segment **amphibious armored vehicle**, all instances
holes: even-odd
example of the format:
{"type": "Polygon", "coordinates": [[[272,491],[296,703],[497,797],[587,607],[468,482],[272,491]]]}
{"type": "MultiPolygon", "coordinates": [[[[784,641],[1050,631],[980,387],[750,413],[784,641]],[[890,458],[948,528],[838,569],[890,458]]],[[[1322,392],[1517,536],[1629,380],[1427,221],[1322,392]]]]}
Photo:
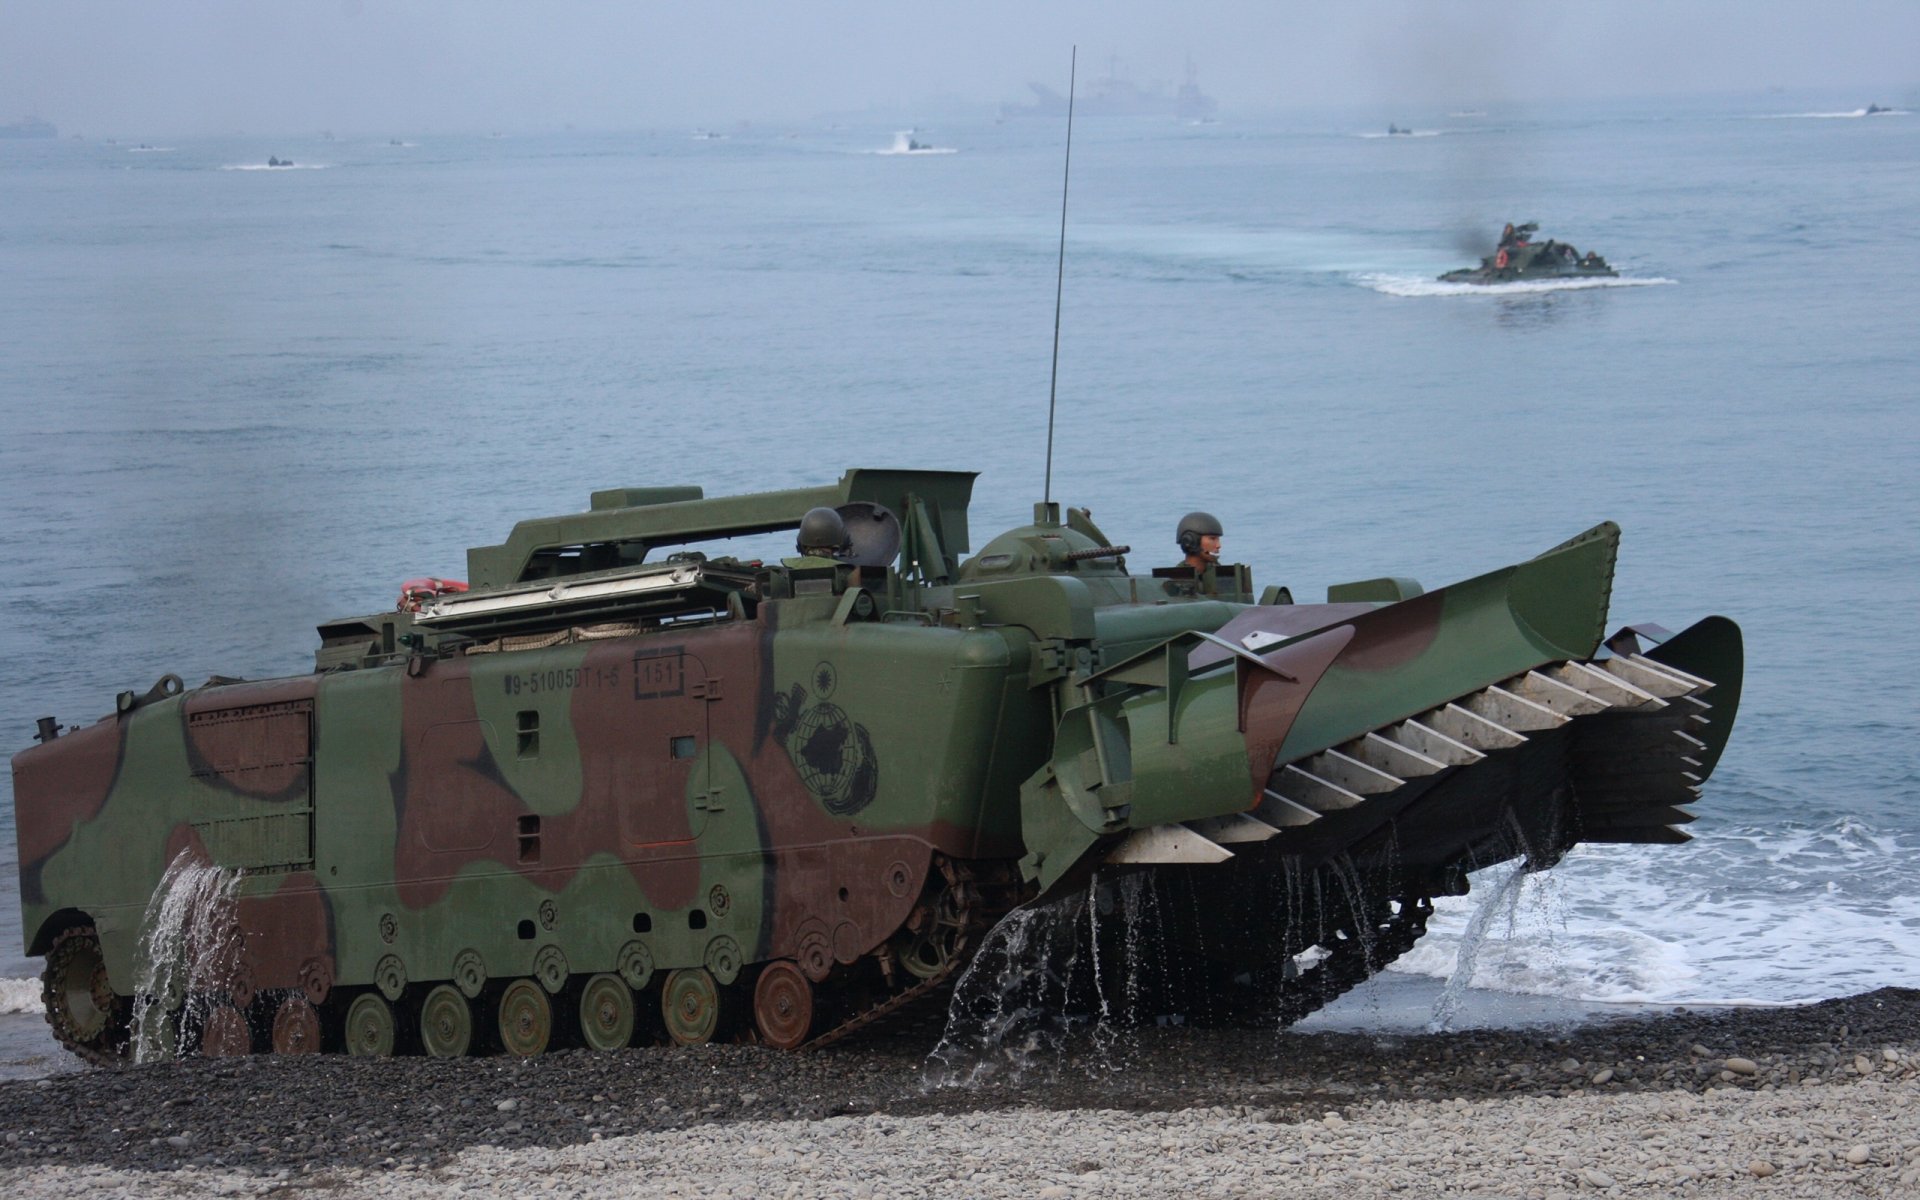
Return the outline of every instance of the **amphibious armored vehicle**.
{"type": "Polygon", "coordinates": [[[1619,272],[1595,251],[1582,255],[1570,244],[1553,240],[1536,243],[1531,239],[1538,229],[1537,223],[1506,226],[1493,253],[1481,259],[1479,267],[1458,269],[1439,276],[1439,281],[1482,285],[1526,281],[1590,277],[1617,277],[1619,272]]]}
{"type": "Polygon", "coordinates": [[[1535,558],[1431,592],[1398,577],[1340,585],[1311,605],[1231,564],[1135,572],[1086,511],[1049,504],[969,557],[971,473],[851,469],[832,485],[721,499],[684,486],[595,492],[588,512],[519,523],[504,543],[469,551],[469,581],[409,580],[396,610],[325,623],[312,674],[122,692],[112,714],[79,729],[42,719],[39,744],[13,758],[26,950],[45,957],[46,1014],[62,1044],[98,1062],[165,1052],[535,1053],[564,1041],[606,1049],[657,1035],[683,1044],[736,1035],[784,1048],[817,1045],[944,993],[992,924],[1013,907],[1113,878],[1142,876],[1163,891],[1155,977],[1127,991],[1127,1016],[1239,1012],[1225,997],[1261,995],[1284,1019],[1304,1013],[1385,964],[1419,937],[1434,896],[1464,892],[1468,870],[1517,857],[1544,868],[1578,842],[1675,842],[1728,737],[1741,683],[1741,641],[1733,622],[1712,616],[1675,635],[1647,624],[1604,630],[1619,530],[1605,523],[1535,558]],[[847,530],[841,549],[768,563],[725,556],[728,538],[796,528],[817,507],[836,509],[847,530]]]}

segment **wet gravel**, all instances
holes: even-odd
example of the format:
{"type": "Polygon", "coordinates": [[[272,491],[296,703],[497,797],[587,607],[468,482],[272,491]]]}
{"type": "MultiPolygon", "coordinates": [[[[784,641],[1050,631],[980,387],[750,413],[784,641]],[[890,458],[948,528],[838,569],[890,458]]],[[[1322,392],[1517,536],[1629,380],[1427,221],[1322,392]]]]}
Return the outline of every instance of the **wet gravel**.
{"type": "Polygon", "coordinates": [[[971,1115],[1019,1110],[1224,1111],[1282,1125],[1318,1121],[1380,1101],[1579,1097],[1720,1089],[1781,1092],[1865,1081],[1909,1087],[1920,1073],[1920,990],[1885,989],[1803,1008],[1670,1013],[1571,1028],[1400,1035],[1153,1029],[1083,1038],[1067,1046],[976,1065],[965,1084],[935,1082],[951,1072],[926,1058],[933,1045],[924,1035],[879,1033],[814,1053],[786,1054],[749,1046],[559,1053],[532,1060],[314,1057],[193,1060],[0,1083],[0,1168],[109,1166],[147,1172],[197,1167],[292,1180],[335,1169],[437,1166],[474,1147],[564,1147],[640,1133],[799,1119],[971,1115]]]}

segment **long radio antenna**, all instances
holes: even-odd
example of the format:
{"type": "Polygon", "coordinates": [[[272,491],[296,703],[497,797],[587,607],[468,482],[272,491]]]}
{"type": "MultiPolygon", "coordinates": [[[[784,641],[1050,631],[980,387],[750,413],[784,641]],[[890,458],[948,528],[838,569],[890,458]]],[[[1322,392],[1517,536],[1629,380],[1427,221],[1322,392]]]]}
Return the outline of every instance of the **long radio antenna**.
{"type": "Polygon", "coordinates": [[[1059,242],[1056,288],[1056,305],[1050,385],[1045,477],[1042,503],[1051,503],[1051,467],[1054,439],[1062,297],[1064,273],[1064,251],[1067,213],[1068,183],[1070,176],[1072,119],[1077,66],[1077,43],[1073,48],[1070,63],[1070,78],[1065,165],[1063,169],[1062,208],[1059,242]]]}

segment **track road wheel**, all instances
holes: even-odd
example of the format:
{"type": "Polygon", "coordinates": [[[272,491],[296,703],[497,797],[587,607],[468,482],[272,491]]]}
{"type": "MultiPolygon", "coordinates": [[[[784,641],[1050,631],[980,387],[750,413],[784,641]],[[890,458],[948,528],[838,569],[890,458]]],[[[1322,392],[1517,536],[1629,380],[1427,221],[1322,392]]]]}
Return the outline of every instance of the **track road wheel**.
{"type": "Polygon", "coordinates": [[[287,1055],[317,1053],[321,1048],[321,1027],[318,1013],[303,993],[296,992],[283,999],[275,1013],[272,1032],[272,1043],[275,1054],[287,1055]]]}
{"type": "Polygon", "coordinates": [[[128,1049],[115,1015],[117,1004],[108,976],[96,931],[90,926],[79,926],[60,933],[49,952],[41,979],[45,1016],[58,1042],[87,1060],[105,1064],[124,1059],[128,1049]]]}
{"type": "Polygon", "coordinates": [[[794,1050],[804,1043],[811,1031],[814,1014],[812,987],[806,976],[794,962],[784,960],[771,963],[761,973],[754,990],[754,1020],[763,1042],[776,1049],[794,1050]]]}
{"type": "Polygon", "coordinates": [[[636,1014],[633,992],[621,976],[614,974],[600,974],[592,977],[582,990],[579,1005],[580,1032],[588,1048],[604,1051],[623,1048],[631,1042],[635,1028],[636,1014]]]}
{"type": "Polygon", "coordinates": [[[451,984],[443,983],[432,989],[425,998],[420,1013],[420,1037],[425,1052],[431,1057],[454,1058],[466,1056],[471,1049],[474,1027],[471,1005],[461,989],[451,984]]]}
{"type": "Polygon", "coordinates": [[[228,1003],[220,1003],[211,1006],[202,1024],[200,1051],[204,1057],[224,1057],[245,1055],[251,1052],[251,1035],[246,1018],[239,1009],[228,1003]]]}
{"type": "Polygon", "coordinates": [[[384,1057],[394,1055],[397,1037],[397,1026],[392,1007],[379,992],[367,992],[357,997],[348,1008],[345,1024],[345,1041],[349,1055],[384,1057]]]}
{"type": "Polygon", "coordinates": [[[552,1035],[552,1008],[546,992],[537,981],[522,977],[508,984],[501,996],[499,1007],[498,1030],[502,1047],[511,1055],[524,1058],[536,1057],[546,1050],[552,1035]]]}
{"type": "Polygon", "coordinates": [[[696,1045],[711,1041],[718,1027],[720,1004],[718,989],[711,975],[703,968],[685,968],[669,973],[662,990],[662,1015],[671,1040],[682,1045],[696,1045]]]}

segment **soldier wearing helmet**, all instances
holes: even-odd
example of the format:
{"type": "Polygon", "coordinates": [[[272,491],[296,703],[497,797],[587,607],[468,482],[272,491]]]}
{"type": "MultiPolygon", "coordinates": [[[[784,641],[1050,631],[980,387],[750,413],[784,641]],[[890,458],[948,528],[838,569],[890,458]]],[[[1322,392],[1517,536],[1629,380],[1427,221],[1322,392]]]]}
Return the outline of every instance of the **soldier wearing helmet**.
{"type": "Polygon", "coordinates": [[[834,566],[841,563],[850,547],[850,538],[843,518],[834,508],[816,507],[808,511],[801,520],[796,541],[796,550],[799,557],[784,559],[784,565],[790,568],[809,568],[834,566]]]}
{"type": "Polygon", "coordinates": [[[1191,570],[1195,578],[1200,581],[1200,592],[1209,595],[1218,594],[1214,569],[1219,561],[1224,530],[1219,520],[1210,513],[1195,511],[1182,518],[1177,528],[1177,543],[1185,556],[1182,566],[1191,570]]]}

